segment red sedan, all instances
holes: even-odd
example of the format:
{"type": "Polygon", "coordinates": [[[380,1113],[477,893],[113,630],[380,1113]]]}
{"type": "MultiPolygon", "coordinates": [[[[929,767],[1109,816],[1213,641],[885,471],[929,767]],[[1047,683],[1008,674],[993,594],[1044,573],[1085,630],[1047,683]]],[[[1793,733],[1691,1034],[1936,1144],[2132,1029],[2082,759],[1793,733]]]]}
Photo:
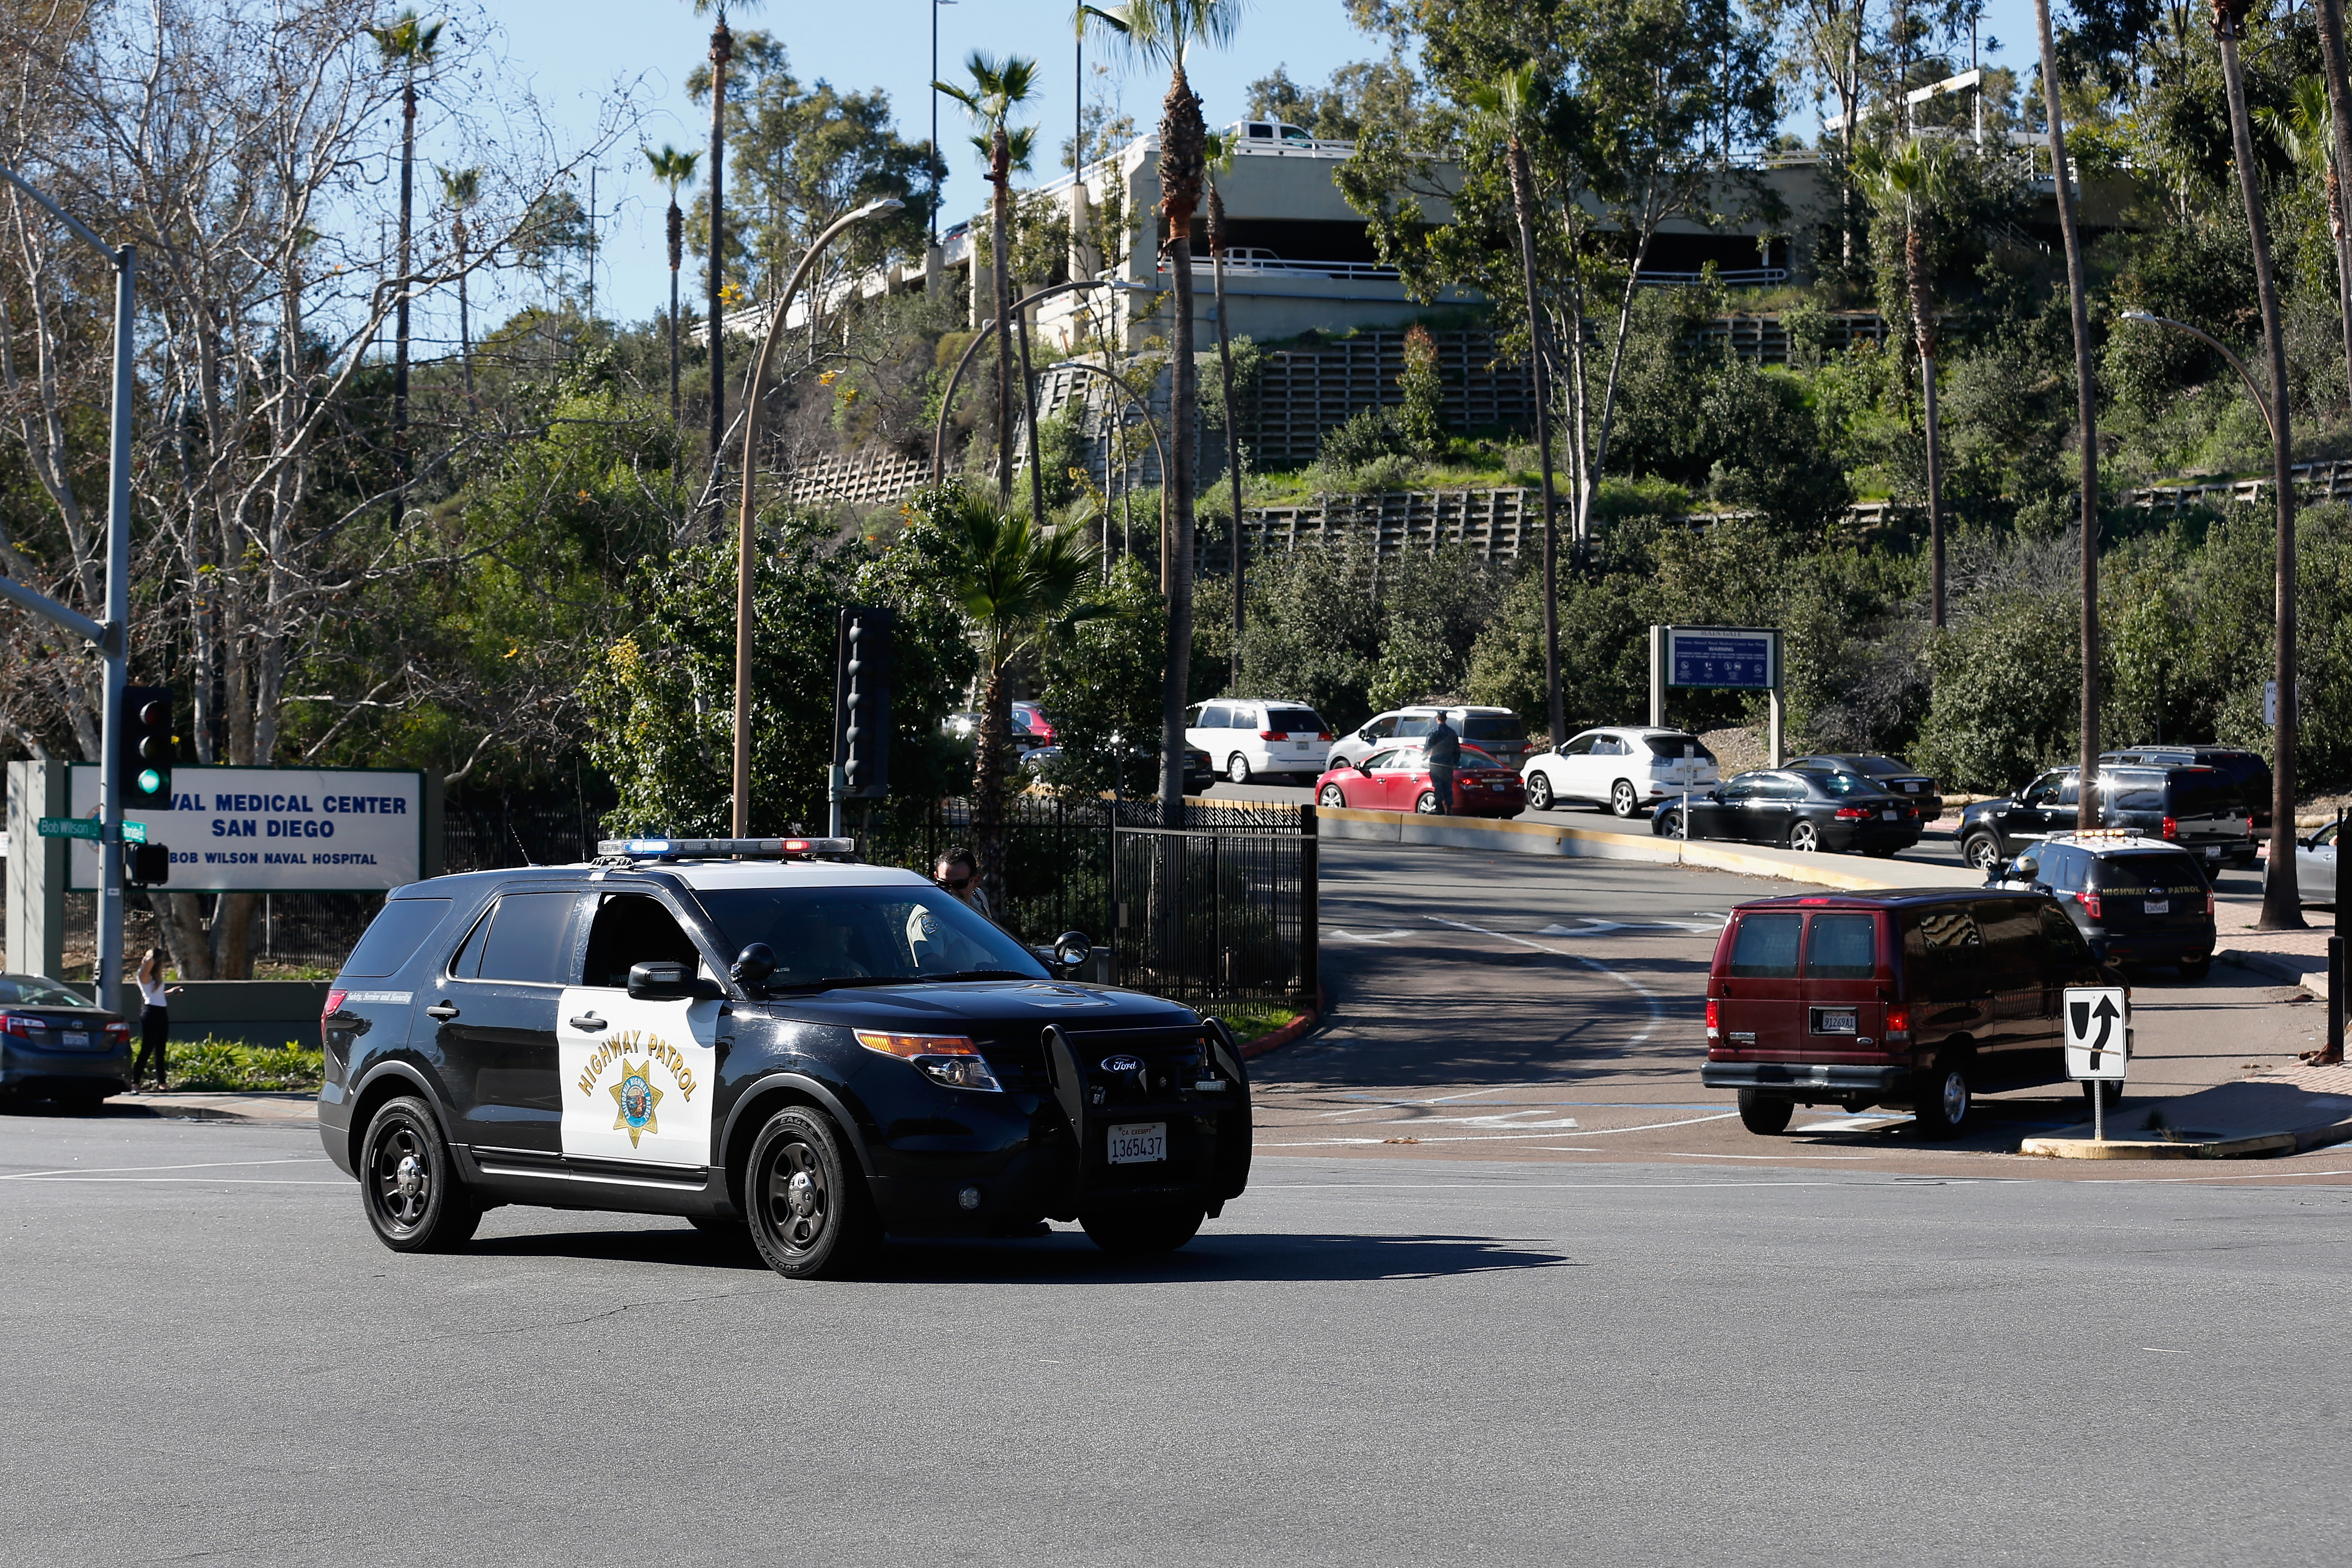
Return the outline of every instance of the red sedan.
{"type": "MultiPolygon", "coordinates": [[[[1440,815],[1441,808],[1429,773],[1425,754],[1418,745],[1397,745],[1375,750],[1360,763],[1339,765],[1322,773],[1318,782],[1318,800],[1322,806],[1406,811],[1425,815],[1440,815]]],[[[1526,807],[1523,777],[1476,747],[1464,745],[1454,780],[1454,801],[1444,810],[1449,815],[1515,816],[1526,807]]]]}

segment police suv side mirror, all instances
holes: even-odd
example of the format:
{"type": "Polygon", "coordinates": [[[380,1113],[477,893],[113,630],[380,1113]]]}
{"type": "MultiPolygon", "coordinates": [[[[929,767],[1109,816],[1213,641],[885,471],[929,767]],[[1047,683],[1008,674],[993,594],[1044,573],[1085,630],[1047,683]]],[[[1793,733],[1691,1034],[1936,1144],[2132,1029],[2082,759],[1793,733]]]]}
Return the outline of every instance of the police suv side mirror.
{"type": "Polygon", "coordinates": [[[721,994],[716,984],[698,977],[692,965],[668,961],[652,961],[633,965],[629,971],[627,993],[634,999],[666,1000],[715,998],[721,994]]]}
{"type": "Polygon", "coordinates": [[[776,964],[775,955],[767,943],[754,942],[746,945],[739,953],[730,970],[730,977],[739,984],[749,986],[761,983],[774,972],[776,964]]]}

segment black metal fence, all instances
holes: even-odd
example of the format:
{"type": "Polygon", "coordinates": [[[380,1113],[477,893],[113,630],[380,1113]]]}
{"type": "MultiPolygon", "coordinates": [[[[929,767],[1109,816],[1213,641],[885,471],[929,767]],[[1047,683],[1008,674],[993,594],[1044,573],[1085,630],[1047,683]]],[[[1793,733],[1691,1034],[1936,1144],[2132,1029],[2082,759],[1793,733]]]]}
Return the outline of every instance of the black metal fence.
{"type": "MultiPolygon", "coordinates": [[[[1182,823],[1163,826],[1156,801],[1113,802],[1024,796],[1008,803],[1002,923],[1028,942],[1043,944],[1068,930],[1082,931],[1111,952],[1111,982],[1185,1001],[1295,1000],[1313,995],[1317,968],[1317,841],[1314,808],[1187,805],[1182,823]]],[[[947,802],[932,807],[918,824],[877,828],[860,844],[873,862],[928,871],[942,849],[972,846],[976,836],[970,802],[947,802]]]]}

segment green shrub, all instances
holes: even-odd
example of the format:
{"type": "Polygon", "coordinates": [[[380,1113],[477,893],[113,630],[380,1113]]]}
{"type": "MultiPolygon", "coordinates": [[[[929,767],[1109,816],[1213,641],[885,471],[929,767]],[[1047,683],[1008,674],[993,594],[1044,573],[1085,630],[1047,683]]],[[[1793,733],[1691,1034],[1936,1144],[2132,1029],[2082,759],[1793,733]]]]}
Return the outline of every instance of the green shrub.
{"type": "Polygon", "coordinates": [[[323,1052],[289,1040],[283,1047],[267,1047],[209,1037],[194,1042],[172,1041],[167,1051],[167,1078],[173,1089],[200,1091],[308,1090],[318,1089],[323,1073],[323,1052]]]}

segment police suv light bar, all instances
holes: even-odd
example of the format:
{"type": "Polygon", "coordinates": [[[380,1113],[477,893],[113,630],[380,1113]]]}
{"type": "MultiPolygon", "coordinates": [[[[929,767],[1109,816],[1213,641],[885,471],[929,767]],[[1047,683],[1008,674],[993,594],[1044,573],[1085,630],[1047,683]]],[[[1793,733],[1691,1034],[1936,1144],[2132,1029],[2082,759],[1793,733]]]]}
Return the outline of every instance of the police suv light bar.
{"type": "Polygon", "coordinates": [[[779,858],[807,856],[852,854],[856,840],[846,837],[735,838],[659,838],[605,839],[598,844],[599,856],[635,858],[710,858],[738,857],[779,858]]]}

